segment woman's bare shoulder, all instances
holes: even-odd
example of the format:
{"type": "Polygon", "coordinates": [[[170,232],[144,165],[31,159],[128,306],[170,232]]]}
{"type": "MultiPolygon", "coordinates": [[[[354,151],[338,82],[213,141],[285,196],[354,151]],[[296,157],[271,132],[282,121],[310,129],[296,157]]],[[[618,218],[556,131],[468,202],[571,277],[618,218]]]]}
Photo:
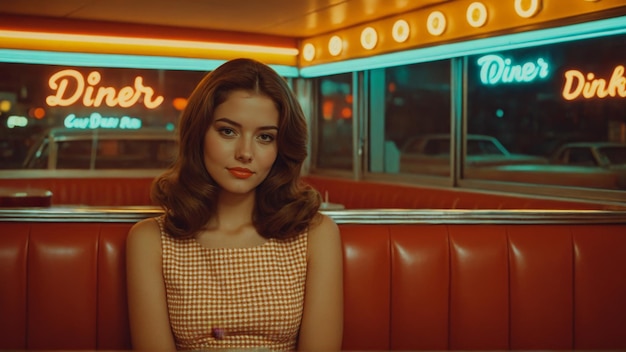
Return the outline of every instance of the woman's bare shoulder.
{"type": "Polygon", "coordinates": [[[142,247],[158,245],[160,246],[160,239],[161,231],[158,223],[155,218],[148,218],[140,221],[134,224],[129,231],[127,241],[127,246],[132,246],[136,245],[142,247]]]}
{"type": "Polygon", "coordinates": [[[325,214],[321,213],[317,213],[315,217],[309,230],[310,233],[322,232],[330,230],[338,230],[337,225],[332,218],[325,214]]]}
{"type": "Polygon", "coordinates": [[[329,246],[333,246],[340,242],[340,232],[338,227],[332,218],[325,214],[319,213],[309,229],[308,240],[309,246],[311,249],[320,248],[320,251],[329,246]]]}

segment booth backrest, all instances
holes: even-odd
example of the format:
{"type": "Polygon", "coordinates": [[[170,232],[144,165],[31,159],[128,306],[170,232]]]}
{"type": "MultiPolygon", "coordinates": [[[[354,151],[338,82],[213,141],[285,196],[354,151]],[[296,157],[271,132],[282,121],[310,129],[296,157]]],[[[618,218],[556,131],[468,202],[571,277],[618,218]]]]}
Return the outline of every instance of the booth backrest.
{"type": "MultiPolygon", "coordinates": [[[[626,349],[626,224],[593,224],[589,225],[421,224],[392,225],[376,224],[340,224],[344,249],[345,324],[344,350],[524,350],[626,349]]],[[[10,222],[0,222],[0,350],[122,350],[130,348],[125,287],[125,238],[131,224],[103,222],[10,222]]]]}
{"type": "Polygon", "coordinates": [[[0,186],[18,189],[32,189],[47,190],[52,192],[51,204],[56,205],[110,206],[138,206],[151,205],[150,189],[154,177],[69,177],[67,178],[22,178],[0,179],[0,186]]]}
{"type": "MultiPolygon", "coordinates": [[[[365,181],[307,175],[303,179],[319,191],[323,195],[328,195],[330,202],[342,204],[347,209],[619,209],[626,210],[626,204],[618,206],[572,200],[554,199],[453,188],[437,188],[422,186],[365,181]]],[[[60,178],[23,178],[0,179],[0,187],[41,189],[52,191],[52,205],[117,206],[135,206],[152,205],[150,198],[150,188],[154,177],[78,177],[60,178]]]]}
{"type": "MultiPolygon", "coordinates": [[[[609,205],[572,200],[556,199],[535,196],[498,193],[484,191],[455,188],[443,188],[369,181],[317,176],[307,176],[305,180],[324,195],[328,195],[329,202],[342,204],[347,209],[574,209],[578,210],[587,209],[616,209],[615,205],[609,205]]],[[[626,203],[617,207],[619,209],[626,209],[626,203]]]]}

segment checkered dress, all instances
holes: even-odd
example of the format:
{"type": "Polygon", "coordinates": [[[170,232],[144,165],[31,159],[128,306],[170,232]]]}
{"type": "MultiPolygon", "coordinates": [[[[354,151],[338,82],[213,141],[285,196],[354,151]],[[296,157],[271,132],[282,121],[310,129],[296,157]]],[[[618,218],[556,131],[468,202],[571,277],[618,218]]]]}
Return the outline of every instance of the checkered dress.
{"type": "Polygon", "coordinates": [[[302,315],[306,272],[307,233],[288,240],[269,239],[262,245],[246,248],[204,248],[194,239],[176,239],[166,234],[163,228],[163,218],[159,216],[163,254],[163,272],[166,288],[170,323],[178,350],[199,350],[213,348],[241,349],[246,348],[263,348],[273,350],[295,350],[302,315]]]}

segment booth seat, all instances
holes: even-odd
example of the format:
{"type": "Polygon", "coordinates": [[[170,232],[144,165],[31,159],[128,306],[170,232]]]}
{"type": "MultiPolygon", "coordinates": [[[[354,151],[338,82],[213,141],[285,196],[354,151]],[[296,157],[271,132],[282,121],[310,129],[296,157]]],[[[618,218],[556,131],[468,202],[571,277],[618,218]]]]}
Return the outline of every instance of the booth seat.
{"type": "MultiPolygon", "coordinates": [[[[573,350],[626,349],[626,223],[610,224],[365,224],[340,224],[344,253],[345,324],[343,350],[573,350]]],[[[127,316],[125,266],[125,239],[131,224],[110,222],[52,222],[0,221],[0,350],[126,350],[131,348],[127,316]]]]}
{"type": "Polygon", "coordinates": [[[133,206],[152,205],[150,195],[150,188],[154,177],[49,177],[47,178],[8,178],[0,179],[0,187],[8,187],[26,190],[33,189],[50,191],[52,194],[51,205],[109,206],[133,206]]]}
{"type": "MultiPolygon", "coordinates": [[[[626,205],[620,206],[571,200],[554,199],[453,188],[442,188],[355,180],[308,175],[303,179],[323,194],[328,196],[330,202],[340,204],[347,209],[626,209],[626,205]]],[[[52,177],[48,178],[20,178],[0,179],[0,187],[9,187],[17,189],[31,189],[48,190],[52,192],[51,205],[116,206],[135,206],[152,205],[150,198],[150,189],[153,177],[52,177]]]]}
{"type": "Polygon", "coordinates": [[[342,204],[347,209],[487,209],[575,209],[579,210],[588,209],[626,209],[626,204],[618,206],[598,203],[523,195],[508,194],[466,189],[433,187],[389,183],[347,179],[343,178],[316,176],[306,176],[305,180],[324,195],[328,195],[328,202],[342,204]]]}

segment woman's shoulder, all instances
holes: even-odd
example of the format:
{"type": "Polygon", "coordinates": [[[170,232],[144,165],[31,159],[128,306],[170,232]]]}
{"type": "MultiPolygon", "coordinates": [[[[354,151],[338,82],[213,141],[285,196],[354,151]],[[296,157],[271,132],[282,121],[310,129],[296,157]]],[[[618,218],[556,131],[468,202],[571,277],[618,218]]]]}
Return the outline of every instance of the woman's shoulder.
{"type": "Polygon", "coordinates": [[[158,222],[157,218],[146,218],[134,224],[129,231],[127,239],[127,245],[148,246],[148,247],[157,245],[160,247],[161,228],[158,222]]]}
{"type": "Polygon", "coordinates": [[[338,232],[338,227],[334,220],[329,216],[323,213],[318,212],[315,217],[310,226],[309,233],[314,233],[323,232],[331,230],[332,231],[337,230],[338,232]]]}
{"type": "Polygon", "coordinates": [[[327,215],[326,214],[318,213],[315,219],[310,226],[308,234],[308,245],[311,250],[317,250],[315,249],[323,250],[340,242],[340,232],[338,227],[334,220],[327,215]]]}

